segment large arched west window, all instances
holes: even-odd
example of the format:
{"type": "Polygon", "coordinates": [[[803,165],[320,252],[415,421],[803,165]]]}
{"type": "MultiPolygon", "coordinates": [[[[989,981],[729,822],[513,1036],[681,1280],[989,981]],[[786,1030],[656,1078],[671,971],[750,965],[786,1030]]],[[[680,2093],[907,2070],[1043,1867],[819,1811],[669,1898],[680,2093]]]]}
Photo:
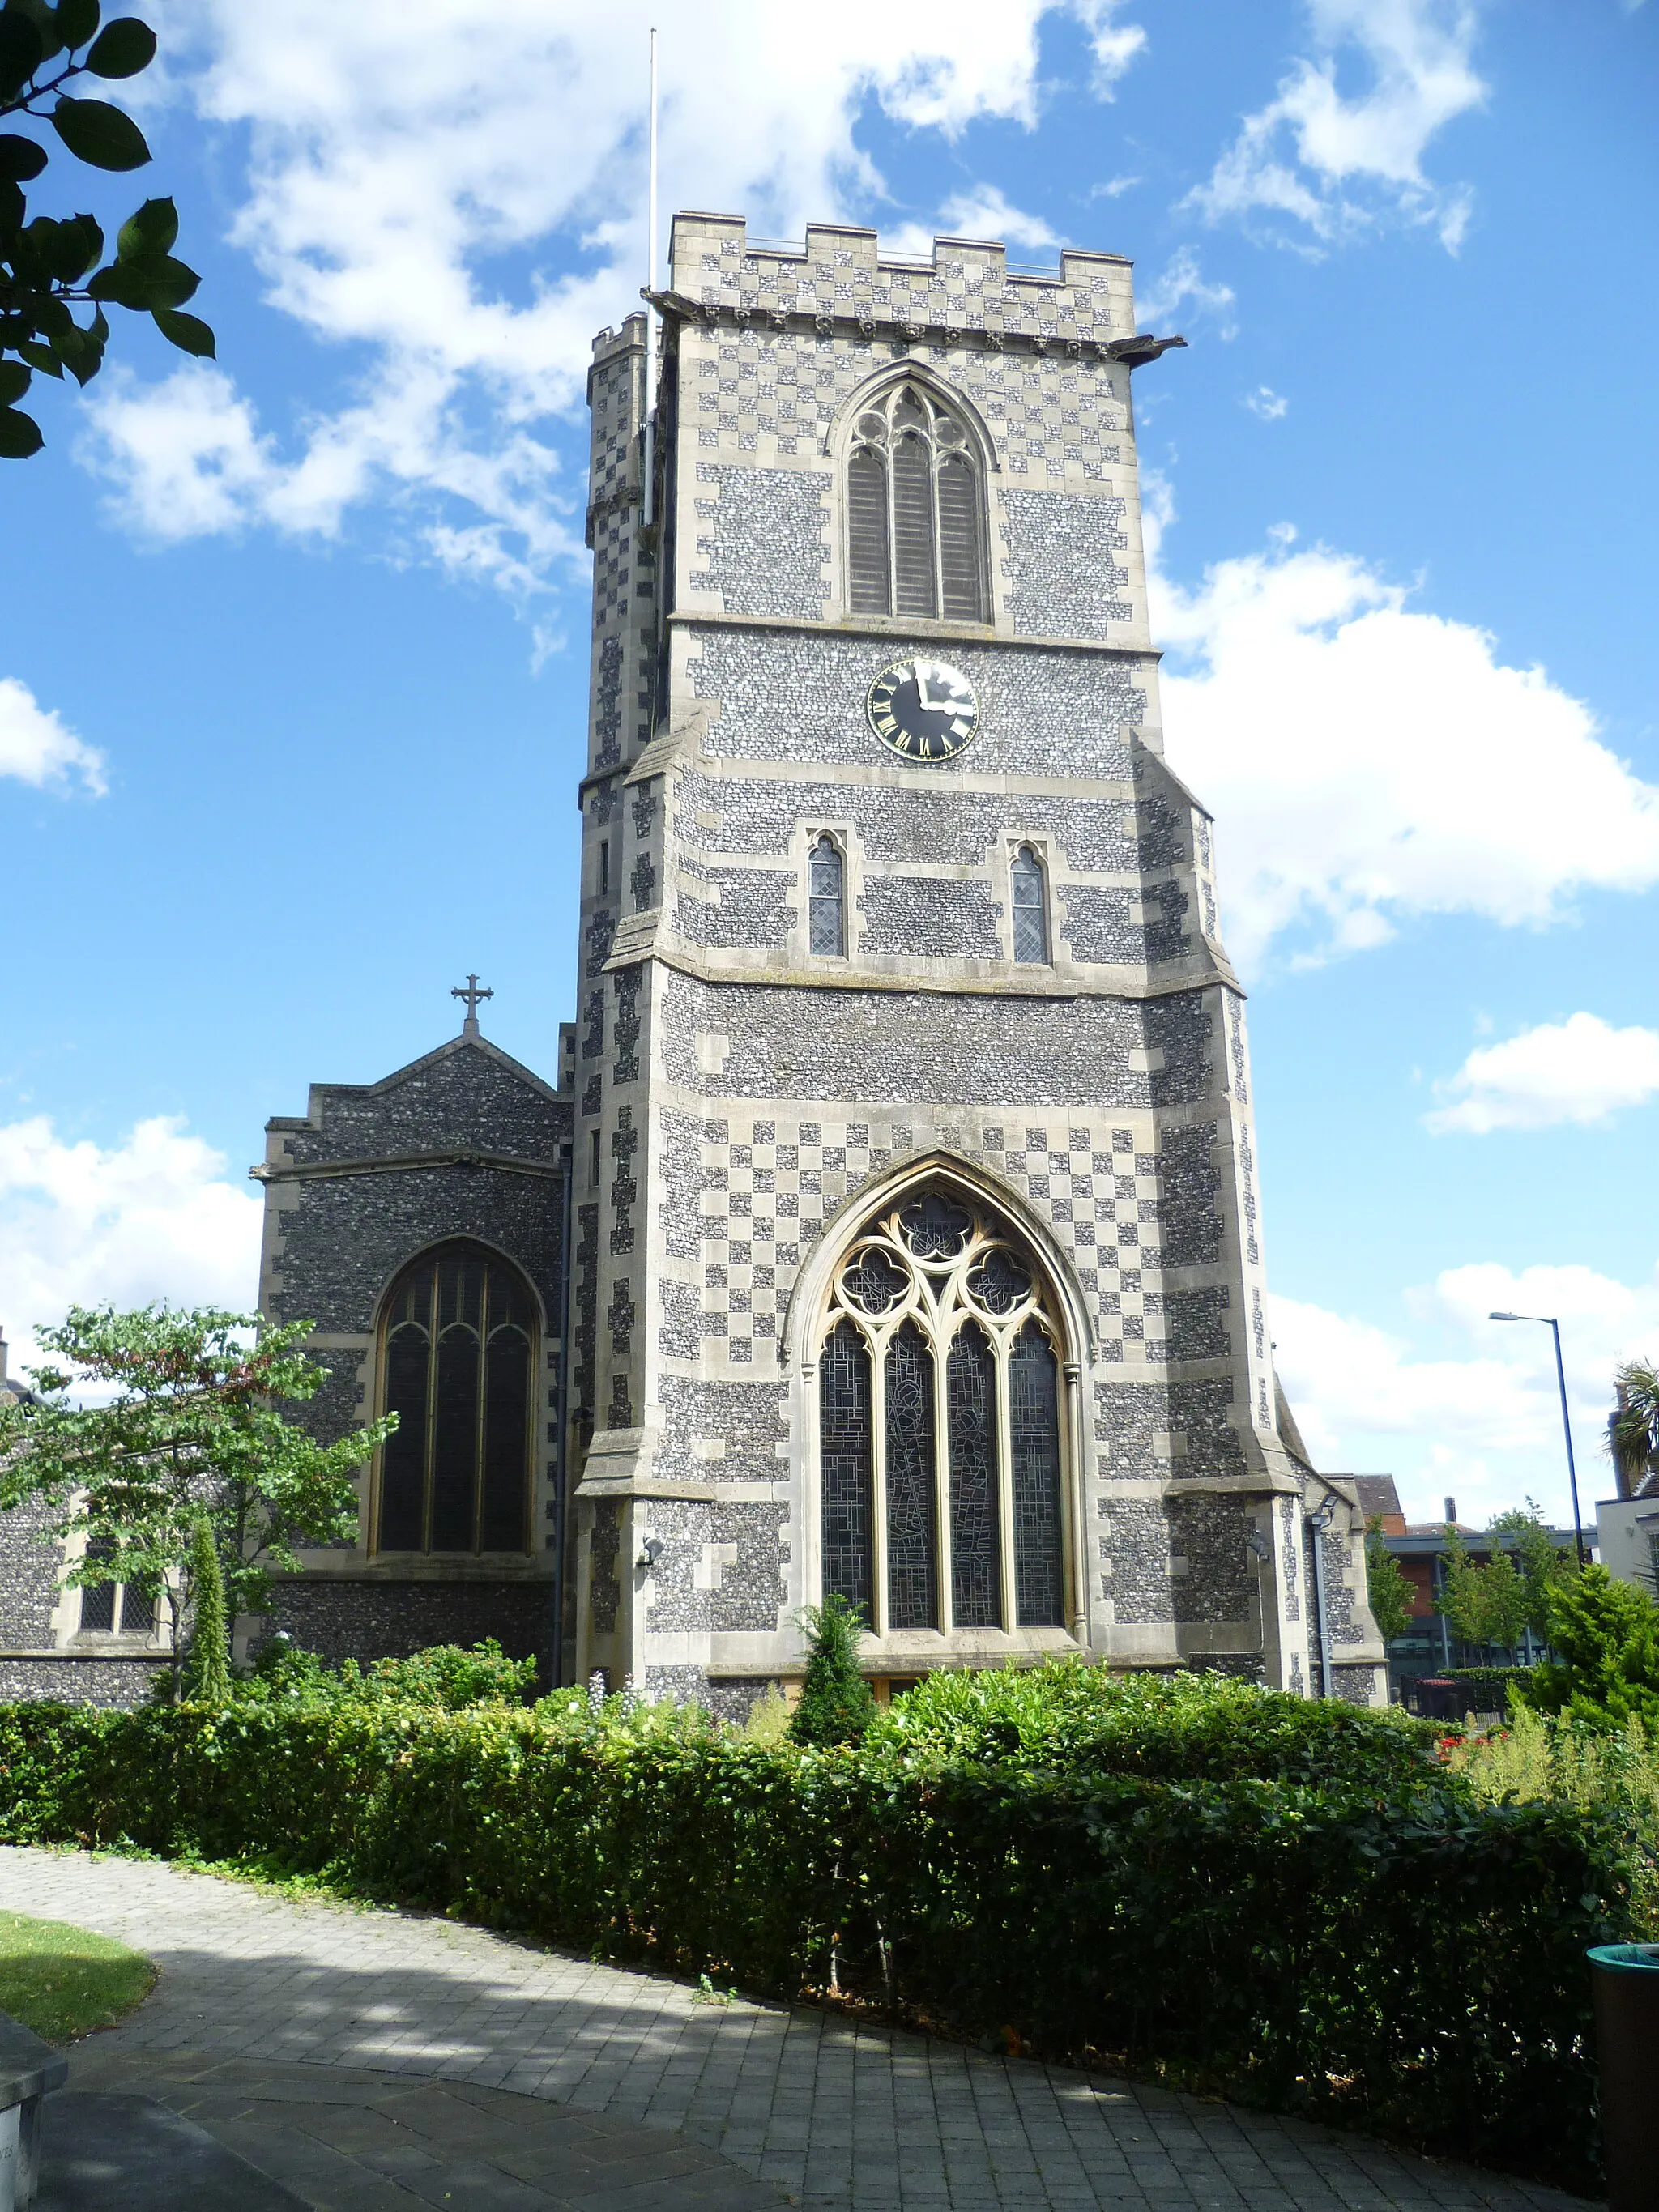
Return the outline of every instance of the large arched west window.
{"type": "Polygon", "coordinates": [[[459,1241],[426,1254],[400,1275],[386,1304],[381,1337],[382,1410],[398,1413],[399,1425],[380,1453],[375,1540],[379,1552],[522,1553],[529,1547],[533,1392],[537,1339],[534,1301],[522,1277],[498,1255],[459,1241]]]}
{"type": "Polygon", "coordinates": [[[870,403],[856,417],[847,474],[848,550],[850,607],[854,612],[936,617],[976,623],[987,621],[982,486],[980,463],[966,422],[918,385],[901,382],[870,403]]]}
{"type": "Polygon", "coordinates": [[[1007,1224],[976,1201],[942,1184],[901,1198],[865,1225],[838,1268],[818,1350],[822,1586],[859,1607],[873,1632],[1063,1626],[1065,1620],[1060,1322],[1039,1261],[1007,1224]]]}

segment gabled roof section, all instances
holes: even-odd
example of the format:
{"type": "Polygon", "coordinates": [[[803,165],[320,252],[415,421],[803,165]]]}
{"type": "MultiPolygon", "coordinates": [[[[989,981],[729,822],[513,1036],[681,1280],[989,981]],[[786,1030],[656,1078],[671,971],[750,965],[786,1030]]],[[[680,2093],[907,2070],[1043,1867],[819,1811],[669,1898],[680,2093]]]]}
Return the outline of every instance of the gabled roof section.
{"type": "Polygon", "coordinates": [[[573,1102],[544,1079],[484,1038],[460,1036],[370,1085],[318,1084],[311,1086],[306,1117],[274,1117],[268,1124],[268,1164],[379,1159],[457,1149],[532,1161],[557,1162],[560,1146],[569,1140],[573,1102]]]}

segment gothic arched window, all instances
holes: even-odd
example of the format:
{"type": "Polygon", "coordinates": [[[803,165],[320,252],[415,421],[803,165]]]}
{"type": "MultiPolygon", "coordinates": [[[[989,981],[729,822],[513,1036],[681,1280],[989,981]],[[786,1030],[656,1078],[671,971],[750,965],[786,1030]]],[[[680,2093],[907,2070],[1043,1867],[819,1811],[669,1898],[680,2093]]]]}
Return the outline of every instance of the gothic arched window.
{"type": "Polygon", "coordinates": [[[528,1548],[537,1328],[533,1299],[521,1276],[503,1260],[476,1245],[457,1242],[425,1255],[398,1278],[386,1303],[381,1332],[382,1410],[398,1413],[400,1425],[380,1453],[375,1547],[381,1552],[524,1552],[528,1548]]]}
{"type": "Polygon", "coordinates": [[[1013,957],[1018,963],[1047,963],[1048,957],[1045,884],[1042,862],[1031,847],[1021,847],[1011,862],[1013,948],[1013,957]]]}
{"type": "Polygon", "coordinates": [[[842,854],[832,838],[823,834],[814,842],[809,859],[810,949],[814,955],[840,956],[845,952],[845,869],[842,854]]]}
{"type": "Polygon", "coordinates": [[[981,623],[987,620],[981,469],[966,423],[918,386],[900,383],[858,414],[847,477],[849,600],[852,611],[981,623]]]}
{"type": "Polygon", "coordinates": [[[1066,1620],[1059,1324],[1040,1263],[1006,1224],[977,1203],[942,1185],[900,1199],[865,1226],[838,1270],[819,1350],[822,1586],[860,1607],[872,1630],[1060,1627],[1066,1620]]]}

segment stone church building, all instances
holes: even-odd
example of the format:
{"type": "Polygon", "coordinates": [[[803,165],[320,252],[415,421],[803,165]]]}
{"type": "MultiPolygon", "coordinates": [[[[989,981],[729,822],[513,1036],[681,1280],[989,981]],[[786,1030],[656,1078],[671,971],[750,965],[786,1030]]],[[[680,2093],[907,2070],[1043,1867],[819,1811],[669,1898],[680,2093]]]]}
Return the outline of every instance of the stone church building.
{"type": "MultiPolygon", "coordinates": [[[[752,245],[738,217],[678,216],[649,421],[644,315],[597,337],[591,374],[593,602],[576,1006],[555,1072],[531,1072],[482,1036],[471,978],[462,1035],[378,1083],[314,1086],[306,1114],[269,1124],[262,1310],[316,1320],[331,1428],[395,1407],[401,1426],[364,1480],[358,1545],[311,1557],[268,1624],[334,1657],[493,1634],[574,1681],[593,1673],[734,1715],[804,1665],[798,1609],[836,1591],[862,1607],[878,1694],[929,1671],[1085,1651],[1116,1668],[1216,1668],[1295,1691],[1380,1700],[1383,1654],[1364,1599],[1363,1522],[1351,1484],[1314,1474],[1275,1381],[1268,1333],[1244,1001],[1221,940],[1210,817],[1164,763],[1141,544],[1132,380],[1176,340],[1137,335],[1127,261],[1073,251],[1045,277],[1009,271],[1000,245],[940,239],[929,261],[884,257],[872,231],[814,226],[802,250],[752,245]]],[[[117,1627],[78,1630],[60,1601],[24,1644],[0,1625],[3,1680],[84,1679],[138,1652],[117,1627]]]]}

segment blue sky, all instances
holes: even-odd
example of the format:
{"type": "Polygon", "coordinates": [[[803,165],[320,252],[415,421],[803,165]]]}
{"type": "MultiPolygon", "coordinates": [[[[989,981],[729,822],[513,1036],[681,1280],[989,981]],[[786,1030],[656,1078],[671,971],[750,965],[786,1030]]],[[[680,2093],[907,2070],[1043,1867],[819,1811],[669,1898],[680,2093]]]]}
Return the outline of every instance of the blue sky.
{"type": "MultiPolygon", "coordinates": [[[[662,25],[664,203],[744,211],[756,235],[796,237],[808,217],[861,220],[912,252],[939,230],[1007,234],[1015,259],[1045,266],[1062,240],[1133,255],[1146,323],[1192,340],[1137,380],[1141,453],[1158,553],[1170,757],[1218,814],[1227,933],[1249,979],[1270,1271],[1283,1375],[1324,1465],[1396,1472],[1413,1509],[1478,1519],[1529,1492],[1565,1510],[1547,1332],[1488,1324],[1492,1306],[1562,1316],[1586,1497],[1611,1488],[1597,1437],[1617,1358],[1659,1349],[1659,1232],[1650,1197],[1659,1067],[1653,952],[1659,842],[1653,599],[1659,0],[937,0],[821,16],[738,0],[578,9],[565,0],[173,0],[158,10],[166,80],[132,88],[157,155],[142,188],[175,194],[220,362],[195,368],[131,325],[89,395],[42,394],[46,453],[5,471],[0,642],[0,923],[9,977],[0,1051],[0,1316],[15,1346],[73,1297],[249,1300],[258,1217],[244,1174],[268,1113],[301,1111],[310,1079],[371,1080],[451,1033],[449,987],[474,968],[495,988],[488,1033],[544,1071],[570,1003],[575,808],[586,690],[581,376],[592,331],[628,312],[642,275],[645,26],[662,25]]],[[[119,217],[136,194],[80,173],[71,201],[119,217]]]]}

